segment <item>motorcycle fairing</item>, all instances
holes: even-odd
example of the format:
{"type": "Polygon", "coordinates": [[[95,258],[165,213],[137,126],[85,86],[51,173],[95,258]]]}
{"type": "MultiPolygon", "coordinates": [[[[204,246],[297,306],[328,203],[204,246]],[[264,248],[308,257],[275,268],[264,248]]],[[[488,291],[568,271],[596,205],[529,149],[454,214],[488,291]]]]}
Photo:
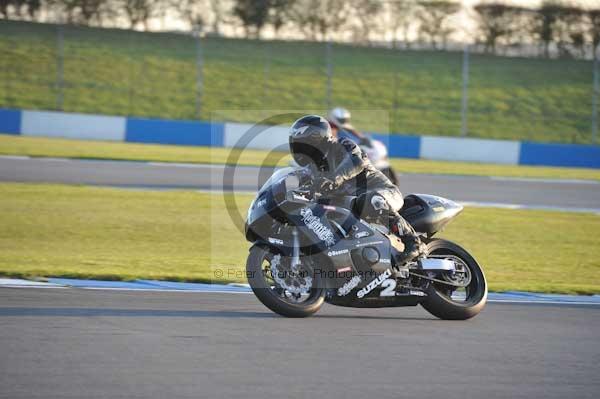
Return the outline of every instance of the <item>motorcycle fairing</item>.
{"type": "Polygon", "coordinates": [[[426,234],[430,237],[441,230],[454,218],[463,210],[463,206],[453,201],[435,195],[417,194],[410,194],[404,198],[404,205],[400,213],[413,227],[417,232],[426,234]]]}

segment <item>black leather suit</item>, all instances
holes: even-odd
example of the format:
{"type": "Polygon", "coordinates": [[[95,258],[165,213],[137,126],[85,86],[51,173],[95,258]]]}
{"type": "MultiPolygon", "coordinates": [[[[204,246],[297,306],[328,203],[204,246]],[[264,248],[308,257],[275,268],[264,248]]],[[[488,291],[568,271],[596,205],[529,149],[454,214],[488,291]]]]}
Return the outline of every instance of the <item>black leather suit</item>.
{"type": "Polygon", "coordinates": [[[333,194],[357,196],[354,210],[366,220],[380,223],[389,227],[398,226],[397,234],[401,236],[409,234],[415,234],[411,226],[397,213],[402,207],[404,202],[402,193],[384,174],[375,168],[360,148],[352,140],[344,139],[329,143],[325,159],[318,167],[316,174],[333,182],[333,194]]]}

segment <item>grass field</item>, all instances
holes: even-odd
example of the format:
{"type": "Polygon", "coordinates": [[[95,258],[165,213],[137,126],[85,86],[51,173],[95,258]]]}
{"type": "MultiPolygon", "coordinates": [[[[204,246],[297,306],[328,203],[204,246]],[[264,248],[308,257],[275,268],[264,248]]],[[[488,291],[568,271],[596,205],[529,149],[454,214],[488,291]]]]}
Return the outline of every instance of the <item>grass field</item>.
{"type": "MultiPolygon", "coordinates": [[[[248,110],[289,110],[322,112],[327,106],[326,52],[324,43],[243,40],[211,38],[202,39],[202,89],[197,96],[198,56],[196,42],[187,35],[73,27],[63,27],[64,61],[58,63],[57,26],[2,20],[0,24],[0,106],[30,109],[62,109],[76,112],[209,120],[214,117],[235,121],[256,121],[256,115],[248,110]]],[[[457,52],[402,51],[334,45],[332,49],[332,105],[343,105],[355,111],[357,127],[370,131],[441,135],[457,135],[460,131],[462,54],[457,52]]],[[[590,143],[591,138],[592,88],[592,65],[590,61],[525,59],[472,54],[469,79],[469,131],[471,136],[479,137],[541,141],[590,143]]]]}
{"type": "MultiPolygon", "coordinates": [[[[38,157],[60,157],[90,159],[106,159],[175,162],[196,163],[226,163],[235,155],[239,155],[238,165],[286,165],[290,159],[289,155],[282,153],[270,153],[258,150],[245,150],[238,152],[234,149],[141,144],[72,140],[11,136],[0,134],[0,155],[24,155],[38,157]]],[[[600,180],[600,170],[596,169],[520,166],[405,159],[393,159],[392,163],[398,172],[405,173],[453,174],[464,175],[497,176],[539,178],[576,179],[600,180]]]]}
{"type": "Polygon", "coordinates": [[[47,138],[20,137],[0,134],[0,155],[23,155],[35,157],[58,157],[88,159],[101,159],[197,163],[215,163],[226,164],[230,158],[237,159],[239,165],[262,165],[287,164],[289,160],[289,155],[277,153],[269,157],[266,151],[246,149],[240,151],[230,148],[141,144],[79,140],[47,138]]]}
{"type": "MultiPolygon", "coordinates": [[[[241,281],[248,244],[227,213],[227,206],[220,195],[189,192],[157,192],[71,186],[0,183],[0,274],[8,276],[54,276],[115,279],[149,278],[194,281],[213,281],[215,269],[225,270],[222,280],[241,281]]],[[[441,236],[458,241],[472,252],[484,267],[492,290],[521,290],[570,293],[600,293],[600,217],[593,215],[552,212],[468,208],[441,236]]],[[[238,196],[237,202],[243,215],[251,196],[238,196]]]]}

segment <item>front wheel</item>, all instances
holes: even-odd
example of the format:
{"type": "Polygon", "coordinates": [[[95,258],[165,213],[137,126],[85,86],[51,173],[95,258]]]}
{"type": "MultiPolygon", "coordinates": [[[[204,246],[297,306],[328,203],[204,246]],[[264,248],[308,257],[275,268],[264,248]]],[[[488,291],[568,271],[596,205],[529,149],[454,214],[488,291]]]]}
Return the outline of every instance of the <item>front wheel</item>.
{"type": "Polygon", "coordinates": [[[428,244],[428,257],[453,260],[458,271],[452,274],[436,275],[437,280],[429,283],[427,291],[428,297],[421,305],[429,312],[440,319],[453,320],[464,320],[474,317],[484,308],[487,298],[487,283],[483,271],[477,262],[466,250],[454,243],[443,239],[433,239],[428,244]]]}
{"type": "Polygon", "coordinates": [[[314,272],[310,259],[301,259],[301,263],[295,267],[291,267],[291,258],[282,255],[267,247],[254,246],[250,250],[246,266],[249,285],[256,296],[263,304],[274,312],[287,317],[308,317],[318,311],[324,302],[325,292],[320,275],[314,272]]]}

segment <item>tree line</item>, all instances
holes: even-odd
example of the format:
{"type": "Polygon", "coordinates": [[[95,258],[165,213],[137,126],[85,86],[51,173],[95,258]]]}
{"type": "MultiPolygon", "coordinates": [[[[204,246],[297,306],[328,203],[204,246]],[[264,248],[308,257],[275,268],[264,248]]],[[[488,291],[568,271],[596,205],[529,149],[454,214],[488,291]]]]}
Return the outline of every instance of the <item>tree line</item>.
{"type": "Polygon", "coordinates": [[[184,23],[187,28],[214,35],[233,35],[239,31],[247,38],[259,38],[266,29],[277,38],[283,30],[290,37],[312,40],[338,40],[366,44],[391,42],[394,47],[403,46],[408,47],[425,43],[434,49],[445,49],[453,38],[473,43],[490,53],[498,53],[500,48],[516,47],[526,44],[540,47],[542,56],[550,57],[552,53],[562,57],[585,57],[586,49],[597,49],[600,43],[600,7],[585,7],[566,1],[546,0],[537,8],[517,6],[494,0],[486,0],[466,10],[458,1],[439,0],[128,0],[0,0],[0,14],[3,18],[53,22],[91,26],[114,27],[148,30],[150,21],[155,20],[175,19],[184,23]],[[475,29],[464,30],[461,25],[466,15],[477,24],[475,29]]]}

